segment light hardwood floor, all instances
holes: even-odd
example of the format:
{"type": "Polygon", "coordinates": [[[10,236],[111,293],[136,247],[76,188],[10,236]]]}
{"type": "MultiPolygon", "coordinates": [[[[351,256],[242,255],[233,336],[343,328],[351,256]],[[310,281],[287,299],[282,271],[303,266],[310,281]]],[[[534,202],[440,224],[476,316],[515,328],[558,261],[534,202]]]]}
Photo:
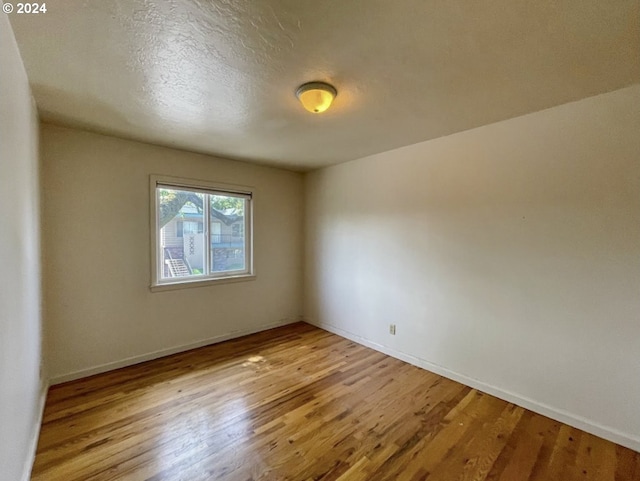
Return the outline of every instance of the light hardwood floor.
{"type": "Polygon", "coordinates": [[[469,480],[526,481],[555,480],[640,481],[640,454],[405,363],[316,328],[300,323],[53,387],[48,396],[33,474],[33,480],[59,481],[120,480],[256,480],[469,480]]]}

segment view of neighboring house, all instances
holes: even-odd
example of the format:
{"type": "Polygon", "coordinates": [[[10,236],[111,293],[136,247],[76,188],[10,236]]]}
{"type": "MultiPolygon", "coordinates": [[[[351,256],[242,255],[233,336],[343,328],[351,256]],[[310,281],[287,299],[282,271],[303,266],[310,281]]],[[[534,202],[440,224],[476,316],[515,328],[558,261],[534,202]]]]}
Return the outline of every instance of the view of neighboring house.
{"type": "MultiPolygon", "coordinates": [[[[164,268],[163,277],[180,277],[200,274],[204,272],[204,265],[206,261],[205,247],[204,214],[191,204],[187,203],[180,210],[178,214],[161,229],[161,236],[160,240],[164,255],[163,264],[164,268]]],[[[211,215],[209,230],[212,271],[217,272],[240,270],[245,268],[244,261],[245,257],[244,216],[238,214],[235,209],[226,209],[221,213],[233,220],[232,224],[227,224],[211,215]]]]}

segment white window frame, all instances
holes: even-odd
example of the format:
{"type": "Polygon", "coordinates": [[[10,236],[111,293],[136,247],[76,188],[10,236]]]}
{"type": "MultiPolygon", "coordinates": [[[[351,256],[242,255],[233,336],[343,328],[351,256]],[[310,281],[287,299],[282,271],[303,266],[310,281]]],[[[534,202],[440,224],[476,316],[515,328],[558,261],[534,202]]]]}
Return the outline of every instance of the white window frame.
{"type": "MultiPolygon", "coordinates": [[[[157,175],[150,175],[150,207],[151,267],[151,291],[169,290],[190,287],[198,287],[221,283],[246,281],[255,279],[255,273],[253,265],[253,211],[254,191],[252,187],[157,175]],[[230,271],[185,277],[162,279],[161,274],[163,269],[160,251],[162,244],[159,223],[159,209],[157,189],[159,186],[192,191],[215,195],[230,195],[244,197],[246,201],[244,217],[245,241],[245,269],[241,271],[230,271]]],[[[203,214],[204,237],[205,241],[204,258],[205,266],[210,266],[211,258],[210,225],[210,202],[204,202],[205,210],[203,214]]]]}

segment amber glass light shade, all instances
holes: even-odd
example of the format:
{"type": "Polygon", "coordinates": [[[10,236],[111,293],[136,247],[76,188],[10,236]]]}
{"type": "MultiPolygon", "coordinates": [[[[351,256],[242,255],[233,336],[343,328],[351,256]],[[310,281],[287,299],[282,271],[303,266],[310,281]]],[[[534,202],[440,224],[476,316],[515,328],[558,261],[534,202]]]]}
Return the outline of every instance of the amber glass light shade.
{"type": "Polygon", "coordinates": [[[296,95],[306,110],[313,113],[321,113],[325,111],[329,108],[337,94],[336,89],[331,85],[321,82],[312,82],[301,85],[297,90],[296,95]]]}

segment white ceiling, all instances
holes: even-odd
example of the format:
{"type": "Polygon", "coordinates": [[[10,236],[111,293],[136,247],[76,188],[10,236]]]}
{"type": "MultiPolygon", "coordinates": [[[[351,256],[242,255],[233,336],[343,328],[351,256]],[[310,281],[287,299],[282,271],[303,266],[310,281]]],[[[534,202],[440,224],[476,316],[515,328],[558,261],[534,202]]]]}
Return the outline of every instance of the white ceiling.
{"type": "Polygon", "coordinates": [[[155,0],[49,0],[47,14],[9,15],[43,120],[148,142],[301,170],[337,163],[509,118],[640,82],[640,0],[155,0]],[[300,84],[315,80],[328,81],[339,90],[334,106],[326,114],[314,115],[304,111],[293,94],[300,84]]]}

